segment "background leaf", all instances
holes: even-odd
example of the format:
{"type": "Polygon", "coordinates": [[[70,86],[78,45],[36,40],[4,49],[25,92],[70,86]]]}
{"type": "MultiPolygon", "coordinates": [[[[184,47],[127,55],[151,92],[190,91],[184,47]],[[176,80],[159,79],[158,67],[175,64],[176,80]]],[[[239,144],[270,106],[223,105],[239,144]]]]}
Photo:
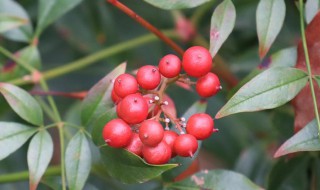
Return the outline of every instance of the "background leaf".
{"type": "Polygon", "coordinates": [[[28,23],[28,20],[15,16],[10,15],[6,15],[0,14],[0,33],[3,33],[13,29],[15,29],[19,27],[28,23]]]}
{"type": "Polygon", "coordinates": [[[47,131],[43,129],[43,130],[39,131],[32,139],[29,145],[29,147],[27,156],[29,172],[30,188],[32,190],[38,189],[37,188],[38,184],[47,168],[51,160],[53,153],[53,143],[52,139],[50,135],[47,131]]]}
{"type": "Polygon", "coordinates": [[[173,1],[171,0],[144,0],[144,1],[153,5],[159,8],[166,9],[179,9],[192,8],[200,5],[209,1],[211,0],[177,0],[173,1]]]}
{"type": "Polygon", "coordinates": [[[0,91],[7,101],[13,110],[23,119],[35,125],[42,125],[43,123],[43,113],[41,108],[37,101],[28,93],[24,90],[20,88],[10,84],[6,83],[0,83],[0,91]]]}
{"type": "Polygon", "coordinates": [[[0,132],[1,130],[0,137],[0,160],[4,159],[19,148],[35,133],[37,129],[22,124],[10,122],[0,122],[0,132]]]}
{"type": "Polygon", "coordinates": [[[318,0],[307,0],[306,4],[305,5],[305,18],[307,23],[310,23],[315,16],[319,10],[320,6],[320,1],[318,0]]]}
{"type": "Polygon", "coordinates": [[[91,168],[91,153],[88,140],[87,139],[85,135],[82,131],[80,131],[74,136],[73,136],[68,145],[67,145],[65,158],[66,166],[66,173],[68,184],[69,189],[71,190],[75,190],[82,189],[84,186],[89,175],[91,168]]]}
{"type": "Polygon", "coordinates": [[[215,170],[207,171],[209,170],[205,170],[191,176],[191,177],[184,180],[183,181],[170,184],[166,187],[169,189],[175,189],[182,190],[186,189],[195,190],[199,189],[214,190],[250,190],[261,190],[261,188],[253,183],[246,177],[238,173],[232,172],[233,171],[221,170],[215,170]]]}
{"type": "Polygon", "coordinates": [[[232,31],[234,27],[236,18],[236,11],[234,6],[231,0],[225,0],[220,4],[218,5],[213,14],[211,19],[210,38],[210,52],[212,56],[213,57],[214,57],[222,45],[228,37],[232,31]]]}
{"type": "Polygon", "coordinates": [[[260,58],[262,58],[266,55],[281,29],[283,24],[286,12],[286,9],[285,4],[283,0],[260,0],[260,1],[257,8],[256,14],[256,18],[257,30],[259,42],[259,54],[260,58]]]}
{"type": "Polygon", "coordinates": [[[284,104],[294,98],[307,83],[307,75],[302,71],[297,69],[284,67],[274,67],[267,70],[253,78],[253,79],[240,88],[238,92],[223,106],[217,114],[215,118],[221,118],[235,113],[244,112],[257,111],[265,109],[269,109],[277,107],[284,104]]]}

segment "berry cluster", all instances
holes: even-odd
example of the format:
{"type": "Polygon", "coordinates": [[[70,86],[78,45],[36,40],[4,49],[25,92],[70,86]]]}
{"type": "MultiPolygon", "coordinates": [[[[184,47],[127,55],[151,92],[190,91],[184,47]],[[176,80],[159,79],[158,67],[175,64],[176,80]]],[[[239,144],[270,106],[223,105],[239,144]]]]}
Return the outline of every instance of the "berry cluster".
{"type": "Polygon", "coordinates": [[[136,77],[129,74],[122,74],[115,79],[112,94],[112,99],[117,106],[116,109],[118,118],[110,121],[106,124],[103,130],[103,137],[105,141],[109,146],[117,148],[124,148],[133,153],[145,159],[145,161],[151,164],[164,164],[177,155],[184,157],[192,156],[198,148],[198,140],[203,140],[209,137],[212,133],[218,131],[214,127],[214,121],[208,114],[202,113],[198,113],[191,116],[186,123],[185,118],[177,118],[168,107],[173,106],[169,104],[172,100],[163,93],[169,84],[178,81],[190,84],[196,84],[196,90],[199,95],[203,97],[209,97],[215,95],[221,88],[219,79],[215,74],[210,72],[212,65],[212,59],[210,54],[207,49],[199,46],[195,46],[190,48],[184,53],[182,61],[176,56],[171,54],[164,56],[160,61],[158,67],[150,65],[146,65],[139,68],[136,77]],[[169,122],[174,124],[177,130],[180,134],[169,128],[169,122]],[[188,76],[198,78],[197,83],[190,81],[188,76]],[[182,67],[187,74],[180,74],[182,67]],[[165,128],[160,124],[164,123],[165,128]]]}

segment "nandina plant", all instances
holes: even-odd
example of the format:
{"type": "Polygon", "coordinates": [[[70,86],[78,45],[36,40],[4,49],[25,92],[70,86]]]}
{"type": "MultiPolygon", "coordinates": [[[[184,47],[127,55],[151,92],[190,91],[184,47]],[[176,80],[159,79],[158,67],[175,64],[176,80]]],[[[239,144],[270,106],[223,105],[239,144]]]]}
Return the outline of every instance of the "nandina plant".
{"type": "Polygon", "coordinates": [[[164,0],[124,1],[114,0],[100,1],[62,0],[50,1],[46,0],[28,1],[0,0],[0,85],[1,101],[0,142],[0,189],[109,189],[237,189],[241,190],[276,189],[320,189],[320,153],[320,122],[318,110],[320,75],[317,63],[320,59],[319,48],[320,4],[318,0],[297,1],[271,0],[249,1],[215,0],[164,0]]]}

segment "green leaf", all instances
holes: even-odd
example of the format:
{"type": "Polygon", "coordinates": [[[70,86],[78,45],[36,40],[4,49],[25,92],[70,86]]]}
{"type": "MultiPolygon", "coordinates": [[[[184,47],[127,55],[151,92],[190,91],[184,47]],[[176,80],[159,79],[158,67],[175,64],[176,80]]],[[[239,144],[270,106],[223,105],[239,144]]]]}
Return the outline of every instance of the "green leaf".
{"type": "Polygon", "coordinates": [[[23,119],[33,124],[38,126],[43,124],[43,113],[41,108],[37,101],[28,93],[24,90],[16,86],[6,83],[0,83],[0,91],[13,110],[23,119]]]}
{"type": "Polygon", "coordinates": [[[296,65],[297,59],[297,47],[290,47],[281,50],[275,53],[270,56],[270,67],[282,66],[283,67],[293,67],[296,65]]]}
{"type": "Polygon", "coordinates": [[[124,73],[126,68],[126,63],[122,63],[112,71],[109,73],[102,79],[90,89],[87,95],[83,101],[81,112],[81,117],[82,123],[84,126],[88,126],[91,121],[94,121],[105,112],[108,110],[106,109],[113,107],[113,103],[111,99],[111,94],[113,86],[112,80],[113,80],[119,75],[124,73]]]}
{"type": "Polygon", "coordinates": [[[87,139],[85,135],[82,131],[79,131],[70,141],[66,149],[66,155],[65,159],[66,165],[66,173],[68,184],[69,189],[72,190],[76,190],[81,189],[83,188],[88,177],[91,169],[91,153],[88,140],[87,139]]]}
{"type": "Polygon", "coordinates": [[[29,172],[30,188],[32,190],[36,190],[38,185],[51,160],[53,153],[53,142],[51,137],[49,133],[45,130],[41,130],[33,137],[29,145],[28,153],[27,156],[29,172]]]}
{"type": "Polygon", "coordinates": [[[124,149],[119,149],[110,147],[106,145],[100,148],[101,156],[102,160],[106,167],[106,171],[107,171],[109,175],[120,181],[124,183],[142,183],[147,181],[160,175],[164,172],[177,166],[177,164],[153,165],[148,164],[141,158],[136,155],[131,153],[124,149]]]}
{"type": "MultiPolygon", "coordinates": [[[[197,151],[192,158],[186,158],[180,157],[178,156],[172,159],[171,159],[170,163],[179,163],[179,167],[177,167],[169,171],[164,173],[163,176],[166,180],[170,180],[176,177],[189,167],[193,161],[197,156],[201,148],[201,141],[198,141],[198,149],[197,151]]],[[[206,111],[207,106],[207,102],[201,101],[196,101],[183,115],[183,116],[186,120],[186,122],[189,118],[191,116],[196,113],[202,113],[206,111]]],[[[175,130],[175,128],[171,128],[174,130],[175,130]]]]}
{"type": "Polygon", "coordinates": [[[169,0],[143,0],[146,2],[156,7],[163,9],[168,9],[166,10],[175,9],[181,9],[192,8],[200,5],[210,1],[211,0],[173,0],[175,1],[169,0]]]}
{"type": "Polygon", "coordinates": [[[278,157],[291,153],[303,151],[319,151],[320,149],[320,140],[318,134],[318,128],[316,120],[313,120],[297,133],[285,142],[277,151],[274,156],[274,157],[278,157]]]}
{"type": "Polygon", "coordinates": [[[283,67],[273,67],[263,72],[255,77],[250,81],[240,88],[238,92],[224,105],[216,115],[216,118],[221,118],[233,114],[241,112],[249,112],[262,110],[267,109],[271,109],[282,105],[294,98],[306,84],[308,79],[307,74],[300,70],[299,69],[283,67]]]}
{"type": "Polygon", "coordinates": [[[113,108],[107,111],[99,117],[93,125],[93,128],[91,133],[92,137],[92,141],[98,146],[105,145],[105,142],[103,138],[102,133],[103,129],[107,122],[108,122],[111,120],[116,118],[117,116],[115,109],[116,108],[113,108]]]}
{"type": "Polygon", "coordinates": [[[284,0],[260,0],[260,1],[257,8],[256,15],[257,30],[259,42],[259,52],[260,58],[262,58],[266,55],[274,41],[281,29],[284,21],[286,10],[284,0]]]}
{"type": "Polygon", "coordinates": [[[22,124],[10,122],[0,122],[0,132],[1,130],[0,137],[0,160],[4,159],[19,148],[35,133],[37,129],[22,124]]]}
{"type": "Polygon", "coordinates": [[[236,11],[234,6],[231,0],[225,0],[220,4],[218,5],[213,14],[211,19],[210,38],[210,52],[213,58],[215,56],[222,45],[228,37],[232,31],[234,27],[236,18],[236,11]]]}
{"type": "Polygon", "coordinates": [[[313,19],[315,15],[316,15],[320,8],[320,1],[318,0],[307,0],[307,1],[305,5],[305,18],[307,23],[309,24],[313,19]]]}
{"type": "Polygon", "coordinates": [[[71,10],[72,9],[79,4],[82,0],[39,0],[38,17],[38,21],[37,25],[36,34],[39,35],[44,29],[45,28],[56,20],[64,14],[71,10]]]}
{"type": "Polygon", "coordinates": [[[16,1],[10,0],[0,0],[0,31],[4,37],[15,41],[28,42],[32,39],[32,33],[33,31],[31,23],[29,17],[27,13],[16,1]],[[17,25],[17,22],[23,23],[23,26],[20,24],[17,25]],[[9,30],[7,29],[11,27],[12,28],[8,31],[9,30]],[[21,26],[18,29],[17,26],[21,26]],[[7,19],[9,18],[10,20],[7,19]]]}
{"type": "Polygon", "coordinates": [[[320,85],[320,76],[318,75],[316,76],[314,76],[314,78],[316,81],[319,87],[320,85]]]}
{"type": "Polygon", "coordinates": [[[212,190],[261,190],[262,188],[256,185],[252,182],[246,177],[238,173],[230,171],[224,170],[215,170],[207,171],[209,170],[205,170],[197,173],[186,179],[182,181],[170,184],[166,187],[169,189],[186,190],[197,190],[201,189],[212,190]]]}

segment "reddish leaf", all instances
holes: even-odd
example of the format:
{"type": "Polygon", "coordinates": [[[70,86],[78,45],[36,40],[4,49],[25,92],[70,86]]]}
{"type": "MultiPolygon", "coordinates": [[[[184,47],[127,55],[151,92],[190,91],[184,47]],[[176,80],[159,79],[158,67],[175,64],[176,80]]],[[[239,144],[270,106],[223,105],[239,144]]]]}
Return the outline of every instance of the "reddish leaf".
{"type": "MultiPolygon", "coordinates": [[[[308,84],[303,89],[295,98],[292,102],[295,112],[295,120],[294,127],[296,132],[303,128],[305,126],[315,117],[313,109],[313,103],[310,89],[310,85],[308,84]]],[[[313,74],[318,75],[320,74],[320,64],[319,66],[320,58],[320,50],[319,52],[320,46],[320,12],[314,17],[311,23],[307,26],[306,31],[307,44],[308,48],[312,72],[313,74]]],[[[303,50],[302,42],[300,41],[298,45],[298,55],[296,67],[297,68],[307,71],[306,70],[305,58],[303,50]]],[[[315,81],[314,84],[318,105],[318,109],[320,109],[320,91],[319,87],[315,81]]]]}

